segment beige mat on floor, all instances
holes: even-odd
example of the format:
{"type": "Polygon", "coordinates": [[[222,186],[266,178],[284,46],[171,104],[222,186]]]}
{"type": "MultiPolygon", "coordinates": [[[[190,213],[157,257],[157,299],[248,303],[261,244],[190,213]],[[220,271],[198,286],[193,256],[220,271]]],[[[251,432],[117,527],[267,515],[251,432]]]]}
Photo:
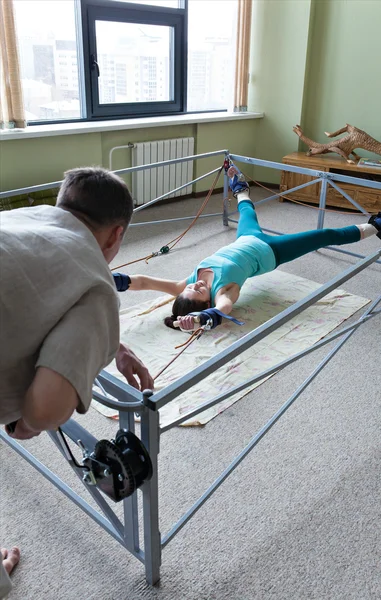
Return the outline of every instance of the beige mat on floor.
{"type": "MultiPolygon", "coordinates": [[[[256,374],[315,343],[368,303],[368,299],[350,294],[339,288],[295,317],[269,336],[222,367],[198,384],[165,406],[160,412],[160,422],[164,426],[220,393],[228,390],[256,374]]],[[[234,307],[233,316],[246,322],[242,327],[225,320],[221,326],[206,333],[189,347],[156,381],[156,392],[204,362],[243,336],[318,288],[322,285],[278,270],[247,281],[242,289],[239,300],[234,307]]],[[[164,327],[163,318],[170,313],[172,297],[162,296],[155,301],[134,306],[121,312],[121,338],[145,363],[154,377],[179,351],[174,348],[190,335],[164,327]]],[[[202,413],[183,425],[203,425],[260,384],[252,386],[202,413]]],[[[115,418],[118,414],[94,401],[92,407],[108,417],[115,418]]],[[[121,377],[113,363],[106,369],[116,376],[121,377]]]]}

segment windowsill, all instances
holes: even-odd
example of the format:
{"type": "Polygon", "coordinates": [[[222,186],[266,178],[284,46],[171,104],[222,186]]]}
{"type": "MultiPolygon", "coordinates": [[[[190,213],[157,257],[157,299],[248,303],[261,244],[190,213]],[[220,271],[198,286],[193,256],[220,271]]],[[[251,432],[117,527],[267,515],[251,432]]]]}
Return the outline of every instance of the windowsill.
{"type": "Polygon", "coordinates": [[[24,129],[15,129],[0,131],[0,140],[11,140],[75,134],[138,129],[154,127],[179,125],[186,124],[209,123],[225,121],[256,119],[264,118],[264,113],[254,112],[244,112],[240,113],[228,112],[211,112],[209,113],[188,114],[173,116],[154,117],[91,122],[69,123],[30,126],[24,129]]]}

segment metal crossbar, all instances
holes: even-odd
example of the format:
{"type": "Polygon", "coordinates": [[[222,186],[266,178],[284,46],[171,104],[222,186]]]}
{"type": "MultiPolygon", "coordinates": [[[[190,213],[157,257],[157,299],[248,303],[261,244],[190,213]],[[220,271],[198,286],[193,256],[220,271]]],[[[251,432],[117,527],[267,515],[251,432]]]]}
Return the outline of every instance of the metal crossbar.
{"type": "MultiPolygon", "coordinates": [[[[120,427],[135,433],[134,413],[139,413],[141,420],[141,439],[150,456],[153,467],[153,478],[142,485],[143,533],[144,544],[141,548],[138,516],[139,500],[137,492],[123,500],[123,520],[119,518],[100,492],[94,486],[84,485],[102,512],[97,511],[85,500],[20,444],[0,430],[0,438],[5,442],[97,523],[127,550],[145,565],[146,580],[152,585],[160,579],[161,551],[186,524],[262,439],[354,333],[364,324],[380,315],[381,295],[375,299],[357,320],[313,345],[234,387],[227,392],[209,400],[166,427],[159,427],[159,409],[217,369],[268,335],[283,324],[374,263],[381,263],[381,249],[366,257],[338,248],[331,249],[362,259],[301,300],[277,315],[195,369],[157,393],[149,391],[140,392],[105,371],[98,376],[94,396],[100,403],[118,411],[120,427]],[[158,491],[159,487],[158,468],[159,443],[161,434],[238,392],[282,370],[292,363],[334,341],[341,338],[306,379],[252,438],[246,446],[205,492],[164,536],[160,536],[158,491]]],[[[352,203],[357,209],[366,214],[365,210],[334,182],[354,182],[358,185],[381,189],[381,183],[339,175],[231,154],[226,149],[214,152],[115,171],[120,174],[181,162],[222,155],[226,158],[259,166],[296,172],[311,176],[313,180],[289,190],[288,194],[302,188],[321,183],[317,228],[323,227],[327,187],[331,185],[352,203]]],[[[69,420],[62,428],[72,444],[80,440],[91,450],[99,440],[75,421],[69,420]]],[[[49,432],[50,437],[76,474],[80,476],[80,471],[61,442],[57,432],[49,432]]],[[[0,198],[56,187],[62,182],[47,184],[0,193],[0,198]]],[[[222,215],[223,224],[227,225],[234,220],[228,212],[228,180],[226,172],[224,178],[224,209],[222,215]]],[[[283,195],[279,193],[259,201],[257,205],[283,195]]],[[[140,207],[140,210],[161,200],[166,194],[140,207]]],[[[218,170],[218,168],[190,182],[196,182],[218,170]]]]}

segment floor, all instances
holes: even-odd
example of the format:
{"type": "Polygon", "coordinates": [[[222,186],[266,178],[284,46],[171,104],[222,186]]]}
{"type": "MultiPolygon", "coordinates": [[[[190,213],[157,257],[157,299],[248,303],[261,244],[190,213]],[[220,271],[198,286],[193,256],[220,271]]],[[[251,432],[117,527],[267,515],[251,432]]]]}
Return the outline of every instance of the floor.
{"type": "MultiPolygon", "coordinates": [[[[380,430],[381,424],[380,317],[362,326],[242,464],[163,551],[161,584],[152,589],[145,583],[143,566],[5,445],[0,443],[1,485],[1,541],[5,545],[19,544],[22,550],[22,560],[14,576],[15,587],[10,600],[211,600],[296,599],[373,600],[381,598],[381,524],[380,430]]],[[[201,429],[171,429],[161,440],[159,471],[162,534],[193,503],[325,355],[324,349],[288,367],[201,429]]],[[[201,219],[171,254],[126,267],[123,272],[185,278],[199,260],[235,238],[234,227],[224,228],[219,217],[201,219]]],[[[184,230],[190,221],[129,228],[123,249],[114,266],[154,252],[184,230]]],[[[290,233],[314,227],[317,220],[317,210],[275,200],[258,208],[261,226],[290,233]]],[[[280,268],[285,271],[323,283],[356,262],[355,258],[324,249],[280,268]]],[[[81,486],[61,459],[45,434],[24,445],[59,473],[77,491],[81,486]]],[[[381,289],[381,265],[373,265],[342,286],[352,293],[374,299],[381,289]]],[[[138,213],[139,221],[194,214],[202,199],[167,204],[138,213]]],[[[117,426],[92,410],[78,420],[97,437],[113,437],[117,426]]],[[[363,217],[344,212],[327,214],[325,226],[341,226],[364,222],[363,217]]],[[[156,292],[128,292],[121,295],[122,308],[156,297],[156,292]]],[[[366,255],[380,247],[380,240],[373,238],[354,245],[351,249],[366,255]]],[[[210,202],[210,213],[221,209],[221,196],[215,195],[210,202]]],[[[263,196],[262,192],[252,193],[255,200],[263,196]]]]}

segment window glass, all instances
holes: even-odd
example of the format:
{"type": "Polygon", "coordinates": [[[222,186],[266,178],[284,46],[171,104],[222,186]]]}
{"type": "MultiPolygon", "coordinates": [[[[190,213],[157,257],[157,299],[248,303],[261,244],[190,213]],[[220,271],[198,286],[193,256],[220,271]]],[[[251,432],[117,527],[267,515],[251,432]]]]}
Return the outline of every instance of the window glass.
{"type": "Polygon", "coordinates": [[[219,110],[233,109],[236,34],[237,0],[224,0],[220,2],[213,0],[189,0],[188,35],[188,111],[219,110]]]}
{"type": "Polygon", "coordinates": [[[134,23],[96,21],[96,36],[97,58],[99,69],[98,87],[99,95],[99,104],[149,102],[168,101],[173,99],[173,66],[170,60],[172,53],[173,27],[158,26],[134,23]]]}
{"type": "Polygon", "coordinates": [[[14,3],[21,71],[22,86],[27,121],[51,120],[81,118],[81,111],[77,43],[74,0],[56,0],[52,1],[40,0],[15,0],[14,3]]]}

